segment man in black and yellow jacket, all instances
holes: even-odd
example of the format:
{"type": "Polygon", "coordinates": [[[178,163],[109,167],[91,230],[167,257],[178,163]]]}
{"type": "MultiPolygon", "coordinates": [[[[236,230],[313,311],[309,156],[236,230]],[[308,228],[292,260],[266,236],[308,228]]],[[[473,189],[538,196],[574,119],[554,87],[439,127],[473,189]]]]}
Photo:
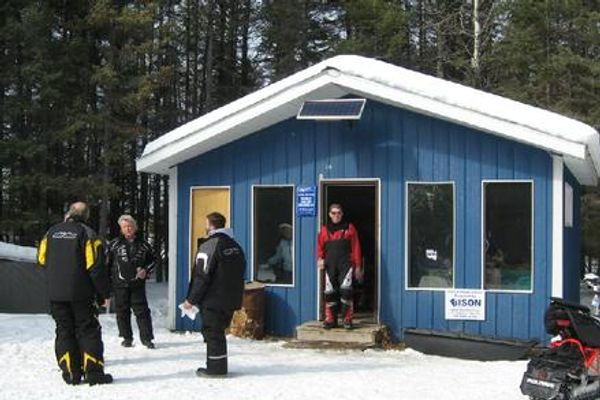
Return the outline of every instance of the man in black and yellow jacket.
{"type": "Polygon", "coordinates": [[[85,203],[78,202],[71,205],[64,222],[52,226],[41,241],[38,253],[38,263],[47,270],[49,298],[52,316],[56,324],[55,352],[58,364],[62,371],[63,378],[67,384],[79,384],[83,376],[89,385],[111,383],[112,376],[104,373],[103,345],[95,298],[101,299],[106,307],[110,301],[110,285],[108,273],[104,261],[102,241],[97,238],[93,230],[85,224],[89,216],[89,209],[85,203]]]}

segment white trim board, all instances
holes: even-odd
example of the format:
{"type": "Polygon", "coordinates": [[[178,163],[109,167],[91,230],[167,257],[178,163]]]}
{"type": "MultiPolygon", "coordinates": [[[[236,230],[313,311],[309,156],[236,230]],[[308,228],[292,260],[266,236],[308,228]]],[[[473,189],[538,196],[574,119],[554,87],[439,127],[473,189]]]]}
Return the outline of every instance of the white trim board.
{"type": "Polygon", "coordinates": [[[178,237],[177,233],[178,217],[178,168],[175,166],[169,170],[169,183],[168,226],[169,241],[168,250],[168,301],[167,324],[167,328],[171,330],[176,330],[176,318],[177,312],[176,308],[177,296],[177,253],[178,237]]]}
{"type": "Polygon", "coordinates": [[[600,171],[600,142],[597,131],[588,125],[555,113],[380,61],[363,57],[346,55],[331,58],[288,77],[217,109],[166,134],[148,144],[137,164],[138,171],[165,174],[169,167],[246,136],[266,127],[295,116],[304,100],[315,100],[340,97],[350,94],[356,95],[456,123],[562,155],[566,164],[582,184],[595,185],[600,171]]]}
{"type": "Polygon", "coordinates": [[[563,243],[564,205],[564,167],[563,160],[560,156],[554,155],[552,157],[553,162],[552,187],[552,264],[551,293],[552,297],[563,298],[563,275],[564,271],[563,260],[563,243]]]}

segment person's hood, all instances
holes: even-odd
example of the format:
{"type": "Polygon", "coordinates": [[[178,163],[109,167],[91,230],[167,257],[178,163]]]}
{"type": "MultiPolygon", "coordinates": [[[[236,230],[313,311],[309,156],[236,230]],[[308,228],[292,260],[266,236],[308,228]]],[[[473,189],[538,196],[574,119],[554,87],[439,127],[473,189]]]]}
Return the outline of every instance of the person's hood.
{"type": "Polygon", "coordinates": [[[228,236],[233,239],[234,238],[233,231],[231,228],[220,228],[210,232],[209,236],[211,236],[220,233],[224,234],[228,236]]]}

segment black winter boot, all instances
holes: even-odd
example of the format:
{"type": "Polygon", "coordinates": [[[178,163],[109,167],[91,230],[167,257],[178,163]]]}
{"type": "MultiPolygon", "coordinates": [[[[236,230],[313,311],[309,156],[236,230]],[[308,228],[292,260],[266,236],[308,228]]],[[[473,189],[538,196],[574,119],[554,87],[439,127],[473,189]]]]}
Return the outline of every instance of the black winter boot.
{"type": "Polygon", "coordinates": [[[113,382],[113,378],[112,375],[103,373],[104,372],[98,372],[94,371],[96,372],[91,372],[87,374],[86,378],[86,382],[91,386],[105,384],[109,384],[113,382]]]}

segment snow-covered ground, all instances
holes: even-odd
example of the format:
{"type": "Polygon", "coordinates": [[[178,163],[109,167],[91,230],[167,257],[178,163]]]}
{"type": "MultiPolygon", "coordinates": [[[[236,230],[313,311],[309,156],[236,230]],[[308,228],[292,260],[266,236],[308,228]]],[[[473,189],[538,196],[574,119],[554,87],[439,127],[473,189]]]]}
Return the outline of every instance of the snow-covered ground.
{"type": "Polygon", "coordinates": [[[195,377],[194,370],[204,364],[206,350],[199,333],[179,334],[169,332],[162,323],[166,314],[166,285],[150,283],[149,292],[155,327],[157,349],[149,350],[138,344],[132,349],[121,348],[113,315],[101,315],[107,370],[116,378],[113,385],[91,387],[84,385],[73,387],[64,384],[55,363],[53,351],[54,323],[47,315],[20,315],[0,314],[0,399],[136,399],[166,399],[170,400],[199,399],[275,399],[279,400],[302,399],[409,399],[493,400],[522,399],[519,389],[521,376],[526,366],[526,362],[478,362],[428,356],[412,351],[332,351],[286,349],[282,347],[283,342],[253,341],[229,337],[230,363],[231,378],[225,379],[203,379],[195,377]]]}

